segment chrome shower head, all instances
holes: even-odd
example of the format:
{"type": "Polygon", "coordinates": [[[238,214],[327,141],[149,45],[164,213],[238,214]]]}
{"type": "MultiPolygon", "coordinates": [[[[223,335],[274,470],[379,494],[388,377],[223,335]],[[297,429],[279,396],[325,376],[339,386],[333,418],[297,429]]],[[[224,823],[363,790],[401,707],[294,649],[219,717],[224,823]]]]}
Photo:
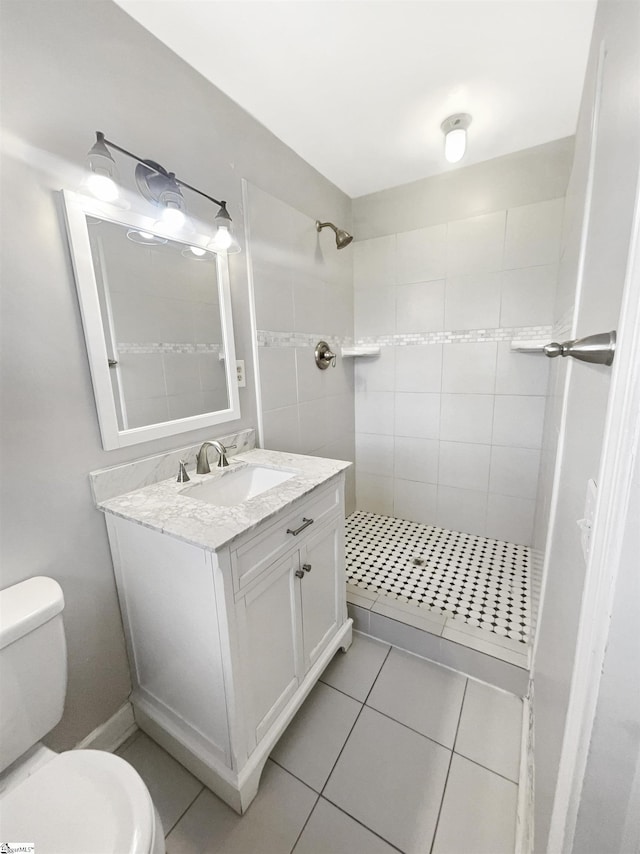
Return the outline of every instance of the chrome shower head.
{"type": "Polygon", "coordinates": [[[316,228],[319,233],[324,227],[329,227],[334,231],[336,238],[336,245],[339,250],[349,245],[353,240],[353,236],[346,231],[338,228],[332,223],[330,222],[321,223],[320,221],[316,221],[316,228]]]}

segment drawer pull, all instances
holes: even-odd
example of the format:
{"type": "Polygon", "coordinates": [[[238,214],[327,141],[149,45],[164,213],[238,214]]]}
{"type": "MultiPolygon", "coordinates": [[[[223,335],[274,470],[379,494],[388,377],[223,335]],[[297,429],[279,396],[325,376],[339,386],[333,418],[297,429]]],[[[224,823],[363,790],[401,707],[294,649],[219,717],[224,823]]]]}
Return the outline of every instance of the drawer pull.
{"type": "Polygon", "coordinates": [[[288,528],[286,532],[287,534],[291,534],[295,536],[299,534],[305,529],[312,524],[313,524],[314,520],[303,517],[302,524],[298,528],[294,529],[288,528]]]}
{"type": "Polygon", "coordinates": [[[304,573],[303,570],[299,569],[295,571],[295,574],[297,578],[302,578],[304,577],[304,573]]]}
{"type": "Polygon", "coordinates": [[[313,565],[306,563],[302,565],[302,570],[303,568],[304,572],[309,573],[311,570],[313,565]]]}

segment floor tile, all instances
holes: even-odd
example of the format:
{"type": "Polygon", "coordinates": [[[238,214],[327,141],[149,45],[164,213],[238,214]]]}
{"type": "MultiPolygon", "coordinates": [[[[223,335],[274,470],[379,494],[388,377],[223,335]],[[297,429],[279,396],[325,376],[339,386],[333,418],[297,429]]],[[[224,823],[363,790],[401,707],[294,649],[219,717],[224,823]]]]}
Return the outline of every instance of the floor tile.
{"type": "Polygon", "coordinates": [[[322,675],[321,681],[347,694],[360,702],[364,702],[381,668],[390,648],[390,644],[385,644],[360,634],[354,632],[352,645],[346,653],[338,651],[322,675]]]}
{"type": "Polygon", "coordinates": [[[396,854],[396,850],[366,828],[324,799],[320,798],[292,854],[396,854]]]}
{"type": "Polygon", "coordinates": [[[454,754],[451,765],[435,839],[431,854],[505,854],[513,854],[515,847],[516,811],[517,807],[517,785],[460,756],[454,754]]]}
{"type": "Polygon", "coordinates": [[[453,748],[466,683],[466,679],[463,675],[408,653],[392,649],[376,681],[366,704],[447,747],[453,748]]]}
{"type": "Polygon", "coordinates": [[[386,840],[408,854],[424,854],[430,847],[434,832],[450,759],[450,752],[434,742],[371,709],[364,707],[323,793],[325,797],[386,840]]]}
{"type": "Polygon", "coordinates": [[[343,747],[361,709],[361,704],[332,687],[319,682],[311,692],[272,752],[271,756],[280,765],[316,791],[321,791],[343,747]]]}
{"type": "Polygon", "coordinates": [[[257,796],[244,816],[240,816],[208,790],[204,790],[167,838],[167,854],[258,854],[289,854],[293,847],[317,799],[317,795],[309,788],[272,762],[267,762],[260,784],[257,796]]]}
{"type": "Polygon", "coordinates": [[[169,833],[171,829],[203,788],[203,784],[145,734],[141,733],[120,755],[136,769],[146,784],[156,807],[160,815],[165,834],[169,833]]]}
{"type": "Polygon", "coordinates": [[[521,736],[523,707],[521,699],[515,696],[474,680],[469,680],[465,695],[459,729],[455,747],[456,752],[517,783],[520,763],[521,736]]]}
{"type": "Polygon", "coordinates": [[[531,632],[531,549],[525,546],[359,510],[348,517],[346,528],[347,581],[351,587],[372,593],[402,598],[417,605],[428,616],[451,616],[454,623],[467,624],[478,628],[490,638],[504,637],[528,643],[531,632]]]}

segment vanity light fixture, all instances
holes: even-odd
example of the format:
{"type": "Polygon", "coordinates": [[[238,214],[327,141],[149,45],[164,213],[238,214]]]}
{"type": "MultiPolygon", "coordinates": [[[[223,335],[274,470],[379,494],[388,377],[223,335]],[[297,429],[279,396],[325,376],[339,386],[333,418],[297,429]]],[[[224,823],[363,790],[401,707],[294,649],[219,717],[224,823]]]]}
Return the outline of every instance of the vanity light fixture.
{"type": "Polygon", "coordinates": [[[127,232],[127,238],[132,241],[144,245],[153,245],[164,244],[168,243],[167,239],[149,232],[133,229],[129,229],[127,232]]]}
{"type": "MultiPolygon", "coordinates": [[[[107,139],[102,132],[96,131],[96,141],[88,155],[88,165],[91,173],[87,181],[87,187],[95,196],[103,201],[115,201],[118,195],[115,164],[110,148],[137,161],[135,172],[136,185],[144,198],[163,210],[157,224],[160,229],[174,231],[189,231],[182,188],[186,188],[209,200],[219,208],[215,217],[216,231],[208,247],[211,251],[218,252],[224,251],[228,254],[240,252],[241,248],[232,233],[232,221],[226,207],[226,201],[218,200],[180,179],[155,161],[145,160],[107,139]]],[[[136,242],[147,242],[144,237],[136,242]]]]}
{"type": "Polygon", "coordinates": [[[465,154],[467,130],[473,118],[469,114],[459,113],[450,116],[442,122],[441,128],[445,136],[445,158],[448,162],[453,163],[459,162],[465,154]]]}
{"type": "Polygon", "coordinates": [[[89,173],[86,180],[87,189],[95,196],[102,201],[109,202],[114,202],[118,198],[117,173],[115,161],[105,144],[103,135],[98,134],[97,139],[87,156],[89,173]]]}

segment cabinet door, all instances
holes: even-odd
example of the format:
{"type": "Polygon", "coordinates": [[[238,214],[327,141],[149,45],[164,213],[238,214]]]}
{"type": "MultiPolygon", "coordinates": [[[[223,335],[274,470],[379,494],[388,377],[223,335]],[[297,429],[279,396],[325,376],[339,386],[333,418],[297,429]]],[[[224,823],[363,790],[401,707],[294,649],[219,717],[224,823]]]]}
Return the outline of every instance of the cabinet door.
{"type": "Polygon", "coordinates": [[[279,561],[267,572],[267,577],[236,603],[244,681],[243,691],[245,698],[248,747],[250,753],[297,689],[302,666],[300,612],[300,584],[294,573],[298,566],[298,555],[294,553],[279,561]]]}
{"type": "Polygon", "coordinates": [[[341,519],[337,518],[332,522],[310,535],[300,550],[300,561],[304,574],[300,583],[302,602],[302,619],[304,666],[305,672],[312,666],[339,625],[340,605],[340,592],[344,600],[344,558],[343,523],[341,519]]]}

